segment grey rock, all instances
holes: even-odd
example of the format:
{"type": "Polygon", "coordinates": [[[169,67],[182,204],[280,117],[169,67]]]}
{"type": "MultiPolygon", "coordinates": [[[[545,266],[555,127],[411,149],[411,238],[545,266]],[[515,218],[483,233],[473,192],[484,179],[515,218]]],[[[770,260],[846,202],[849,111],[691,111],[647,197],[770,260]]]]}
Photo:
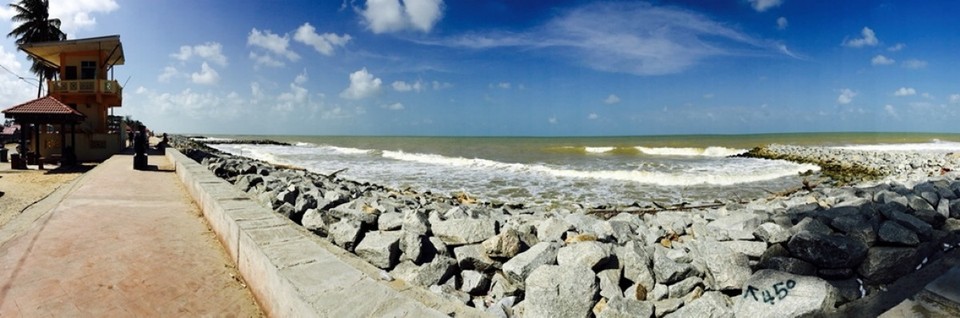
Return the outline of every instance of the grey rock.
{"type": "Polygon", "coordinates": [[[892,220],[916,233],[921,240],[925,240],[929,239],[933,229],[931,225],[915,217],[904,212],[906,208],[897,204],[888,204],[880,207],[880,211],[888,220],[892,220]]]}
{"type": "Polygon", "coordinates": [[[434,235],[448,245],[452,246],[479,243],[495,235],[496,235],[496,222],[489,219],[464,219],[452,219],[433,223],[431,228],[434,235]]]}
{"type": "Polygon", "coordinates": [[[597,273],[597,277],[599,282],[600,295],[608,299],[612,299],[614,297],[623,297],[623,291],[620,286],[621,274],[621,269],[606,269],[597,273]]]}
{"type": "Polygon", "coordinates": [[[865,258],[868,247],[864,242],[847,236],[822,234],[803,231],[793,236],[788,244],[788,249],[794,257],[804,260],[820,268],[848,268],[857,266],[865,258]]]}
{"type": "Polygon", "coordinates": [[[809,276],[801,276],[773,270],[759,270],[745,284],[741,295],[734,300],[733,310],[737,317],[765,318],[795,317],[814,316],[834,308],[839,296],[837,289],[821,278],[809,276]]]}
{"type": "Polygon", "coordinates": [[[919,240],[916,234],[910,230],[893,221],[885,221],[881,226],[878,235],[879,241],[883,243],[902,246],[915,246],[919,244],[919,240]]]}
{"type": "Polygon", "coordinates": [[[655,316],[658,317],[663,317],[668,314],[674,312],[681,307],[684,303],[682,299],[670,298],[654,302],[655,316]]]}
{"type": "Polygon", "coordinates": [[[557,264],[563,266],[582,266],[594,270],[600,269],[607,265],[612,260],[610,250],[602,243],[594,241],[586,241],[569,244],[560,248],[557,252],[557,264]]]}
{"type": "Polygon", "coordinates": [[[327,235],[328,230],[326,224],[323,219],[321,212],[316,209],[308,209],[304,214],[303,218],[301,219],[301,223],[304,228],[320,235],[327,235]]]}
{"type": "Polygon", "coordinates": [[[624,318],[651,317],[654,313],[654,307],[652,302],[633,300],[621,297],[619,298],[609,298],[606,308],[597,315],[598,318],[624,318]]]}
{"type": "Polygon", "coordinates": [[[658,250],[654,253],[653,262],[653,273],[654,271],[656,281],[667,284],[671,284],[682,280],[688,277],[694,273],[694,268],[691,264],[677,262],[670,258],[663,252],[658,250]]]}
{"type": "Polygon", "coordinates": [[[499,272],[495,272],[492,276],[490,290],[489,294],[495,298],[503,298],[511,296],[517,295],[520,290],[522,290],[522,283],[524,282],[515,283],[506,278],[506,276],[499,272]]]}
{"type": "Polygon", "coordinates": [[[819,277],[830,280],[843,279],[851,278],[857,272],[853,269],[849,268],[841,268],[837,269],[818,269],[816,275],[819,277]]]}
{"type": "Polygon", "coordinates": [[[431,286],[447,280],[453,273],[455,266],[455,260],[448,257],[438,256],[429,263],[419,266],[409,261],[402,262],[393,269],[390,273],[394,278],[403,280],[409,283],[422,286],[431,286]]]}
{"type": "Polygon", "coordinates": [[[299,192],[295,186],[291,185],[286,190],[280,191],[277,195],[277,200],[286,203],[293,205],[295,204],[298,196],[299,192]]]}
{"type": "Polygon", "coordinates": [[[794,235],[800,232],[807,232],[823,234],[829,234],[833,232],[831,228],[823,223],[817,219],[812,217],[806,217],[796,224],[790,230],[794,235]]]}
{"type": "Polygon", "coordinates": [[[720,243],[716,242],[705,241],[703,242],[694,242],[690,244],[691,252],[693,254],[706,265],[708,276],[712,278],[711,286],[713,290],[733,290],[740,289],[742,285],[750,276],[751,272],[749,266],[748,257],[742,253],[733,250],[720,243]]]}
{"type": "Polygon", "coordinates": [[[732,239],[749,239],[753,238],[753,233],[760,224],[762,220],[755,214],[751,213],[737,213],[721,217],[707,224],[707,229],[714,229],[718,231],[725,231],[732,239]]]}
{"type": "Polygon", "coordinates": [[[465,269],[481,271],[485,271],[489,269],[497,267],[498,262],[487,256],[480,244],[473,244],[469,245],[465,245],[454,248],[454,254],[461,269],[465,269]]]}
{"type": "Polygon", "coordinates": [[[764,260],[758,265],[760,268],[780,271],[800,275],[811,276],[817,274],[817,268],[813,265],[805,261],[796,258],[781,256],[775,256],[764,260]]]}
{"type": "Polygon", "coordinates": [[[563,219],[555,218],[547,218],[539,223],[536,227],[537,231],[537,238],[542,242],[562,242],[565,233],[573,228],[573,225],[563,219]]]}
{"type": "Polygon", "coordinates": [[[654,281],[652,265],[652,255],[649,255],[636,241],[632,241],[621,247],[616,248],[615,251],[620,264],[623,268],[623,277],[635,283],[643,285],[648,291],[653,289],[654,281]]]}
{"type": "Polygon", "coordinates": [[[349,220],[362,223],[370,228],[375,228],[377,224],[378,212],[361,199],[341,204],[329,210],[329,214],[335,218],[349,220]]]}
{"type": "Polygon", "coordinates": [[[263,177],[259,175],[244,175],[237,178],[235,185],[242,191],[247,192],[252,188],[258,185],[263,183],[263,177]]]}
{"type": "Polygon", "coordinates": [[[378,230],[385,231],[392,231],[401,229],[403,220],[403,215],[399,213],[384,213],[379,216],[378,221],[378,230]]]}
{"type": "Polygon", "coordinates": [[[869,250],[867,257],[857,270],[859,274],[863,277],[865,281],[879,284],[892,282],[898,278],[913,271],[920,261],[916,249],[907,247],[874,247],[869,250]]]}
{"type": "Polygon", "coordinates": [[[938,205],[936,211],[939,214],[945,219],[951,217],[950,214],[950,201],[948,200],[941,200],[938,205]]]}
{"type": "Polygon", "coordinates": [[[348,251],[352,251],[360,238],[361,230],[360,224],[349,220],[342,220],[330,226],[330,232],[329,234],[335,244],[348,251]]]}
{"type": "Polygon", "coordinates": [[[716,318],[730,318],[735,317],[732,308],[732,301],[725,295],[719,292],[713,291],[708,291],[698,298],[680,308],[672,313],[667,315],[667,317],[693,317],[716,318]]]}
{"type": "Polygon", "coordinates": [[[482,242],[482,246],[486,254],[491,257],[511,258],[520,253],[522,245],[519,232],[511,228],[508,228],[499,234],[488,239],[482,242]]]}
{"type": "Polygon", "coordinates": [[[526,251],[516,256],[503,264],[502,268],[505,276],[513,282],[521,282],[525,281],[527,277],[535,268],[548,264],[553,264],[556,260],[557,251],[559,246],[557,243],[549,242],[542,242],[535,245],[526,251]]]}
{"type": "Polygon", "coordinates": [[[587,268],[566,266],[544,265],[534,270],[525,281],[526,285],[525,316],[534,317],[590,317],[596,296],[598,291],[595,274],[587,268]]]}
{"type": "MultiPolygon", "coordinates": [[[[661,300],[666,299],[669,294],[669,287],[664,284],[655,284],[655,286],[652,290],[652,292],[648,292],[648,296],[647,299],[657,301],[661,300]]],[[[630,293],[626,292],[624,293],[628,295],[630,293]]]]}
{"type": "Polygon", "coordinates": [[[460,273],[462,280],[462,282],[460,290],[473,295],[484,295],[488,291],[490,283],[489,277],[480,272],[469,270],[467,270],[460,273]]]}
{"type": "Polygon", "coordinates": [[[772,244],[763,253],[760,258],[760,263],[762,263],[768,259],[772,257],[789,257],[790,255],[788,250],[781,244],[772,244]]]}
{"type": "Polygon", "coordinates": [[[580,213],[572,213],[564,216],[563,219],[570,224],[572,224],[575,230],[580,233],[592,233],[594,224],[598,222],[599,220],[593,217],[580,213]]]}
{"type": "Polygon", "coordinates": [[[719,244],[728,248],[733,251],[742,253],[748,257],[752,259],[756,259],[761,257],[768,247],[768,244],[764,242],[752,241],[743,241],[738,240],[734,241],[727,241],[719,242],[719,244]]]}
{"type": "Polygon", "coordinates": [[[934,210],[930,209],[931,210],[918,210],[914,211],[912,215],[917,218],[927,223],[934,228],[938,229],[942,227],[946,219],[946,217],[942,215],[938,212],[934,210]]]}
{"type": "Polygon", "coordinates": [[[702,279],[694,276],[695,277],[689,277],[681,281],[668,286],[668,298],[679,298],[689,293],[699,286],[703,286],[704,283],[702,279]]]}
{"type": "Polygon", "coordinates": [[[774,223],[769,222],[759,225],[753,233],[757,238],[765,242],[773,244],[785,242],[790,238],[791,233],[779,225],[774,223]]]}
{"type": "Polygon", "coordinates": [[[436,252],[433,248],[433,245],[423,237],[415,233],[411,233],[406,231],[400,231],[403,233],[400,239],[399,246],[402,252],[401,257],[401,261],[411,261],[418,265],[430,260],[436,252]]]}
{"type": "Polygon", "coordinates": [[[429,225],[428,216],[426,212],[415,210],[407,210],[401,213],[403,214],[401,228],[405,231],[421,235],[426,235],[430,229],[429,225]]]}
{"type": "Polygon", "coordinates": [[[949,210],[949,217],[955,219],[960,219],[960,199],[955,199],[950,201],[949,210]]]}
{"type": "Polygon", "coordinates": [[[875,242],[877,238],[877,228],[879,224],[874,225],[875,220],[859,217],[841,217],[830,220],[830,226],[849,236],[854,237],[862,241],[869,246],[872,246],[875,242]]]}
{"type": "Polygon", "coordinates": [[[376,231],[366,233],[362,241],[356,246],[355,253],[369,263],[380,268],[385,269],[391,268],[398,262],[400,254],[399,241],[402,234],[398,231],[382,232],[376,231]]]}
{"type": "Polygon", "coordinates": [[[908,203],[908,207],[916,211],[923,210],[933,210],[934,206],[935,206],[933,202],[938,202],[939,198],[937,194],[933,192],[923,192],[920,196],[916,196],[912,195],[907,197],[908,203]],[[930,196],[929,198],[923,195],[930,196]]]}
{"type": "Polygon", "coordinates": [[[860,292],[861,285],[857,278],[849,278],[851,279],[833,280],[828,280],[828,282],[837,289],[839,293],[839,297],[837,306],[840,306],[845,303],[856,300],[861,298],[861,290],[860,292]]]}

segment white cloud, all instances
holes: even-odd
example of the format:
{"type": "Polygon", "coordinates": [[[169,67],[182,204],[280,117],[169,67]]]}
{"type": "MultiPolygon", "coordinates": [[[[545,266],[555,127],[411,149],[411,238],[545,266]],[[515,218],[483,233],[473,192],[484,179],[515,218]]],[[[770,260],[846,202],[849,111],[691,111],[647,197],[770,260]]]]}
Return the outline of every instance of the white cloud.
{"type": "Polygon", "coordinates": [[[845,88],[840,90],[840,94],[837,99],[838,104],[848,104],[852,102],[854,97],[858,95],[858,93],[852,90],[845,88]]]}
{"type": "Polygon", "coordinates": [[[878,55],[871,59],[871,64],[874,65],[890,65],[895,63],[895,60],[886,57],[882,55],[878,55]]]}
{"type": "Polygon", "coordinates": [[[894,92],[894,96],[911,96],[916,94],[916,90],[914,88],[902,87],[900,88],[894,92]]]}
{"type": "Polygon", "coordinates": [[[609,104],[616,104],[620,102],[621,101],[619,97],[614,94],[610,94],[605,100],[604,98],[604,103],[609,104]]]}
{"type": "Polygon", "coordinates": [[[891,116],[896,118],[900,118],[899,117],[893,105],[888,104],[884,106],[884,108],[885,112],[891,116]]]}
{"type": "Polygon", "coordinates": [[[781,5],[783,1],[781,0],[748,0],[753,8],[758,12],[762,12],[774,7],[781,5]]]}
{"type": "Polygon", "coordinates": [[[387,105],[383,105],[382,107],[389,110],[399,111],[400,110],[404,110],[405,108],[402,103],[398,103],[400,102],[392,104],[387,105]]]}
{"type": "Polygon", "coordinates": [[[166,66],[163,71],[158,77],[158,81],[161,82],[169,82],[169,80],[180,75],[179,71],[174,67],[170,66],[166,66]]]}
{"type": "Polygon", "coordinates": [[[193,119],[209,119],[222,120],[239,118],[245,116],[248,111],[249,102],[241,98],[235,93],[230,93],[226,95],[211,92],[199,93],[186,89],[178,93],[161,93],[141,86],[136,90],[136,94],[141,95],[147,99],[139,107],[156,114],[183,116],[193,119]]]}
{"type": "Polygon", "coordinates": [[[428,33],[441,18],[444,4],[442,0],[406,0],[402,2],[398,0],[367,0],[365,7],[360,13],[368,27],[371,31],[377,34],[407,30],[416,30],[428,33]]]}
{"type": "Polygon", "coordinates": [[[548,123],[553,124],[555,124],[554,125],[558,123],[558,119],[554,116],[552,116],[547,118],[548,123]]]}
{"type": "Polygon", "coordinates": [[[217,42],[208,42],[203,44],[192,46],[187,45],[181,46],[179,52],[170,54],[171,57],[182,61],[186,61],[195,56],[199,57],[208,61],[210,61],[222,66],[226,66],[228,63],[228,58],[222,54],[222,45],[217,42]]]}
{"type": "Polygon", "coordinates": [[[488,86],[491,88],[510,89],[512,85],[508,82],[498,82],[500,83],[493,84],[493,83],[488,86]]]}
{"type": "Polygon", "coordinates": [[[340,97],[347,99],[363,99],[374,95],[379,92],[382,81],[371,74],[364,68],[349,75],[350,85],[345,90],[340,93],[340,97]]]}
{"type": "Polygon", "coordinates": [[[911,69],[915,69],[913,70],[925,68],[928,64],[926,61],[914,59],[910,59],[903,62],[902,65],[904,68],[911,69]]]}
{"type": "MultiPolygon", "coordinates": [[[[1,106],[4,108],[28,101],[36,98],[37,86],[36,80],[30,81],[24,81],[5,71],[0,70],[0,100],[5,101],[6,105],[1,106]]],[[[13,52],[7,52],[4,47],[0,44],[0,65],[2,65],[19,76],[32,77],[33,75],[28,68],[25,69],[18,59],[18,53],[15,48],[13,52]]]]}
{"type": "Polygon", "coordinates": [[[220,78],[218,72],[212,68],[205,62],[201,66],[201,71],[198,73],[195,72],[191,74],[192,82],[198,84],[209,85],[216,84],[220,78]]]}
{"type": "Polygon", "coordinates": [[[294,80],[294,83],[298,85],[302,85],[307,82],[309,78],[306,69],[304,69],[301,73],[296,76],[294,80]]]}
{"type": "Polygon", "coordinates": [[[703,97],[705,99],[710,99],[714,98],[715,94],[711,93],[706,93],[708,94],[704,94],[703,97]]]}
{"type": "Polygon", "coordinates": [[[450,88],[453,86],[451,83],[445,82],[433,81],[432,84],[434,90],[438,90],[450,88]]]}
{"type": "MultiPolygon", "coordinates": [[[[300,56],[289,49],[289,37],[286,33],[282,36],[275,34],[268,30],[261,31],[253,27],[247,39],[247,45],[262,48],[275,55],[284,57],[290,61],[295,61],[299,60],[300,56]]],[[[284,62],[281,62],[269,55],[263,55],[252,52],[250,57],[255,60],[257,66],[261,65],[274,66],[282,66],[284,62]]]]}
{"type": "Polygon", "coordinates": [[[476,49],[509,48],[541,50],[558,53],[565,58],[573,58],[577,62],[593,70],[640,75],[659,75],[679,73],[691,68],[706,59],[714,57],[747,56],[785,56],[796,57],[783,44],[775,41],[756,38],[698,12],[669,6],[657,6],[641,2],[595,2],[559,12],[544,24],[519,33],[509,32],[471,33],[434,41],[423,40],[419,43],[476,49]]]}
{"type": "Polygon", "coordinates": [[[402,92],[407,92],[412,91],[419,92],[425,89],[425,85],[419,80],[410,84],[403,81],[396,81],[392,83],[392,86],[395,91],[402,92]]]}
{"type": "Polygon", "coordinates": [[[960,94],[951,94],[949,97],[950,104],[951,103],[960,103],[960,94]]]}
{"type": "Polygon", "coordinates": [[[934,100],[935,98],[934,96],[927,92],[925,92],[921,94],[922,97],[927,99],[934,100]]]}
{"type": "Polygon", "coordinates": [[[261,55],[254,52],[250,52],[249,57],[255,61],[255,66],[260,67],[258,66],[280,67],[285,65],[285,63],[276,59],[269,55],[265,54],[261,55]]]}
{"type": "Polygon", "coordinates": [[[587,118],[590,120],[595,120],[599,118],[599,116],[595,113],[590,113],[587,118]]]}
{"type": "Polygon", "coordinates": [[[783,18],[782,16],[777,19],[777,27],[779,30],[783,30],[787,28],[789,25],[789,24],[788,20],[784,17],[783,18]]]}
{"type": "Polygon", "coordinates": [[[898,43],[886,49],[891,52],[896,52],[901,50],[905,48],[907,46],[903,43],[898,43]]]}
{"type": "Polygon", "coordinates": [[[49,7],[49,12],[51,17],[56,17],[61,19],[61,30],[68,35],[68,39],[77,38],[76,33],[81,30],[87,30],[92,29],[96,24],[96,19],[95,14],[106,14],[116,10],[120,7],[115,0],[52,0],[49,7]]]}
{"type": "Polygon", "coordinates": [[[876,46],[879,42],[874,31],[868,27],[864,27],[861,32],[862,38],[857,38],[851,39],[844,41],[843,45],[850,47],[858,48],[866,46],[876,46]]]}
{"type": "Polygon", "coordinates": [[[335,47],[343,47],[351,40],[351,36],[346,34],[342,35],[342,36],[331,33],[318,34],[313,26],[308,23],[305,23],[295,31],[293,39],[297,41],[311,46],[318,52],[324,55],[329,56],[333,56],[335,47]]]}

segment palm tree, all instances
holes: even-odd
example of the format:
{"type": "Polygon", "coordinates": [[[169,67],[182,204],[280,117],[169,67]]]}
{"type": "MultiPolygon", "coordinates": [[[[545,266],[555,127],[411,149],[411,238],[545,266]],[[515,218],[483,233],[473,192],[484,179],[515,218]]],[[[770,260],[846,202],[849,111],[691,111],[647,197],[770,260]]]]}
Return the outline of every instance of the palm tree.
{"type": "MultiPolygon", "coordinates": [[[[17,37],[16,44],[19,45],[30,43],[53,41],[61,41],[66,40],[66,34],[60,30],[61,22],[59,18],[49,18],[49,0],[20,0],[20,3],[8,4],[16,13],[11,19],[13,23],[21,23],[6,36],[11,37],[17,37]]],[[[59,70],[56,68],[47,66],[39,60],[29,56],[28,57],[32,62],[31,71],[39,76],[38,92],[38,99],[40,96],[44,79],[50,79],[55,77],[59,70]]]]}

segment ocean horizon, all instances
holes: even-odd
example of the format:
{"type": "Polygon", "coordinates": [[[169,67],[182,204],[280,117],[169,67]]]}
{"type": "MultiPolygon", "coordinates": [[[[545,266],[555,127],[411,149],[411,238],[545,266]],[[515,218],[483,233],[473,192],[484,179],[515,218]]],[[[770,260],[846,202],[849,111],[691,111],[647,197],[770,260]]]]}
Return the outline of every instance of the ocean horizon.
{"type": "Polygon", "coordinates": [[[452,137],[241,135],[202,135],[213,139],[267,139],[289,143],[293,146],[238,144],[212,145],[222,151],[273,163],[301,167],[324,175],[347,168],[337,176],[361,182],[369,182],[397,189],[408,189],[453,195],[462,192],[485,201],[557,206],[569,204],[598,205],[655,202],[670,204],[724,200],[736,201],[753,199],[800,185],[805,176],[819,170],[818,166],[787,161],[732,157],[755,147],[771,144],[835,147],[871,151],[926,151],[945,152],[960,151],[960,134],[914,133],[792,133],[788,134],[724,135],[689,135],[610,137],[452,137]]]}

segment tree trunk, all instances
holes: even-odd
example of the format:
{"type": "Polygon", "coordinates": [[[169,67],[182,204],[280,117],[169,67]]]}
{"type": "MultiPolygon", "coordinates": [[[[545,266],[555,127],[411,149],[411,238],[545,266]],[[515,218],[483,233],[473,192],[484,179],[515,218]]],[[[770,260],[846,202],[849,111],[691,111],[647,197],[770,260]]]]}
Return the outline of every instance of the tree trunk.
{"type": "Polygon", "coordinates": [[[38,75],[40,75],[40,78],[38,82],[38,97],[36,98],[40,98],[41,97],[43,81],[44,79],[44,75],[42,72],[38,75]]]}

